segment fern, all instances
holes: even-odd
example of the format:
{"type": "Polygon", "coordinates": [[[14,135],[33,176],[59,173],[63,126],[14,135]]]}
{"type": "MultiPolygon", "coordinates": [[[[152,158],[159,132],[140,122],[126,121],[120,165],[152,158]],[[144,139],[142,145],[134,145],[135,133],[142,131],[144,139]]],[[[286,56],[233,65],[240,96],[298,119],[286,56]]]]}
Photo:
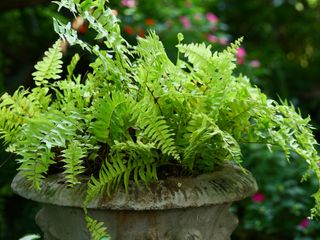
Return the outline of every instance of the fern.
{"type": "MultiPolygon", "coordinates": [[[[102,99],[98,99],[93,106],[93,119],[95,119],[91,126],[91,132],[96,136],[97,140],[104,143],[108,142],[112,142],[112,138],[111,140],[110,137],[111,132],[115,132],[116,128],[119,129],[119,125],[123,122],[123,118],[121,116],[117,118],[116,116],[121,112],[121,105],[125,105],[128,104],[128,98],[123,94],[119,92],[113,92],[112,96],[106,96],[102,99]],[[115,127],[111,130],[111,126],[115,127]]],[[[121,133],[121,126],[120,131],[121,133]]]]}
{"type": "Polygon", "coordinates": [[[83,160],[82,160],[86,155],[87,154],[83,147],[79,141],[73,141],[68,144],[66,149],[62,151],[63,153],[63,161],[65,162],[64,169],[65,167],[64,174],[66,174],[67,183],[72,187],[72,186],[80,183],[80,182],[77,178],[78,175],[82,174],[85,170],[84,166],[81,164],[83,164],[83,160]]]}
{"type": "Polygon", "coordinates": [[[154,151],[156,148],[154,144],[150,143],[145,144],[138,140],[137,142],[130,141],[122,142],[117,142],[111,147],[112,154],[116,155],[121,154],[119,155],[123,157],[125,153],[127,158],[127,169],[124,176],[124,185],[126,190],[128,190],[129,180],[130,175],[131,175],[133,171],[133,179],[138,186],[141,179],[143,183],[147,184],[151,181],[157,179],[156,166],[157,166],[155,161],[156,157],[156,152],[154,151]]]}
{"type": "MultiPolygon", "coordinates": [[[[280,147],[288,159],[293,151],[303,158],[320,181],[319,158],[316,148],[317,143],[313,135],[308,118],[304,119],[294,107],[284,101],[280,103],[269,99],[257,88],[251,85],[248,77],[234,75],[236,49],[241,45],[241,38],[221,53],[211,51],[211,46],[203,44],[182,44],[183,35],[178,36],[178,57],[176,65],[170,61],[158,36],[153,31],[145,38],[139,38],[137,46],[133,47],[123,39],[120,33],[119,21],[105,5],[105,1],[95,0],[76,1],[72,0],[62,0],[58,2],[59,8],[68,8],[74,16],[79,15],[86,19],[100,43],[91,45],[78,38],[76,31],[68,25],[54,19],[54,27],[60,37],[71,45],[78,45],[93,55],[95,59],[89,66],[93,69],[83,76],[74,74],[80,56],[75,54],[69,65],[65,79],[61,79],[62,65],[61,40],[57,41],[45,54],[45,58],[36,65],[36,70],[33,74],[37,87],[32,90],[19,89],[11,96],[5,93],[0,99],[0,134],[10,150],[18,155],[19,168],[36,189],[40,189],[42,181],[48,172],[50,167],[59,163],[70,187],[79,183],[81,174],[93,174],[88,183],[85,207],[99,195],[110,195],[120,187],[128,191],[129,185],[147,184],[157,179],[157,172],[160,167],[178,166],[192,173],[202,173],[214,171],[215,167],[227,162],[241,163],[241,145],[254,142],[280,147]]],[[[87,224],[93,239],[108,237],[102,224],[88,216],[85,210],[87,224]]],[[[312,211],[313,215],[320,214],[320,191],[315,194],[316,206],[312,211]]]]}
{"type": "Polygon", "coordinates": [[[99,175],[99,179],[97,180],[93,175],[88,183],[88,189],[87,191],[85,203],[87,204],[92,201],[95,197],[99,196],[99,194],[104,193],[105,189],[108,195],[110,195],[112,190],[114,190],[116,186],[118,186],[117,182],[118,183],[122,178],[127,170],[126,166],[123,164],[122,159],[118,156],[110,159],[110,163],[109,160],[105,160],[105,161],[100,170],[99,175]]]}
{"type": "Polygon", "coordinates": [[[46,85],[50,79],[55,79],[55,80],[60,78],[60,75],[59,75],[62,71],[62,64],[61,57],[62,59],[61,44],[61,40],[57,40],[49,50],[44,53],[45,56],[42,61],[38,62],[35,66],[35,68],[37,71],[32,74],[34,77],[35,82],[37,86],[46,85]]]}
{"type": "Polygon", "coordinates": [[[72,77],[77,64],[79,62],[80,58],[79,54],[75,54],[72,58],[70,63],[67,68],[68,74],[67,78],[68,80],[72,80],[72,77]]]}
{"type": "Polygon", "coordinates": [[[88,204],[96,197],[105,192],[110,196],[113,191],[117,189],[122,181],[127,191],[130,177],[132,174],[136,184],[139,184],[139,179],[147,184],[153,179],[157,179],[155,167],[151,151],[155,147],[151,144],[144,144],[140,142],[135,143],[131,141],[121,143],[117,142],[112,146],[109,158],[105,160],[100,170],[98,179],[92,176],[88,184],[88,188],[85,203],[88,204]]]}
{"type": "Polygon", "coordinates": [[[141,131],[142,138],[156,145],[161,150],[163,154],[167,154],[173,156],[176,160],[180,160],[180,157],[176,148],[174,138],[173,139],[174,134],[168,125],[163,116],[159,115],[156,105],[152,104],[151,100],[148,98],[144,98],[138,103],[136,105],[134,109],[132,119],[136,119],[137,126],[141,131]]]}
{"type": "Polygon", "coordinates": [[[193,43],[189,44],[181,44],[177,45],[179,52],[184,53],[185,56],[192,65],[189,69],[193,75],[195,80],[199,82],[202,87],[203,83],[206,86],[205,91],[209,88],[216,85],[221,81],[226,83],[231,81],[232,71],[236,66],[234,62],[235,60],[235,52],[240,46],[242,39],[241,37],[226,50],[221,53],[216,52],[212,53],[211,50],[211,45],[206,46],[204,43],[198,44],[193,43]]]}
{"type": "MultiPolygon", "coordinates": [[[[239,164],[241,161],[241,156],[242,156],[239,144],[237,142],[230,134],[221,130],[207,115],[201,114],[196,114],[198,115],[193,115],[187,128],[188,132],[184,136],[187,140],[188,145],[183,148],[183,163],[187,164],[190,169],[192,169],[197,158],[196,155],[202,156],[200,159],[208,159],[203,156],[211,156],[210,158],[215,158],[216,164],[222,163],[227,159],[233,160],[239,164]]],[[[215,165],[210,163],[205,166],[209,170],[210,168],[212,171],[215,165]]]]}
{"type": "Polygon", "coordinates": [[[210,59],[212,58],[211,45],[206,46],[205,43],[198,44],[196,43],[192,43],[190,44],[181,44],[177,46],[179,50],[179,52],[184,53],[187,58],[188,58],[189,62],[193,64],[193,71],[197,71],[204,68],[210,64],[210,59]]]}
{"type": "Polygon", "coordinates": [[[3,138],[5,143],[8,144],[17,141],[17,136],[19,132],[22,125],[26,123],[30,119],[36,117],[41,113],[41,111],[47,107],[51,99],[47,95],[47,89],[43,89],[35,88],[31,93],[27,90],[21,87],[16,90],[14,94],[11,96],[7,93],[3,95],[0,100],[0,130],[1,138],[3,138]]]}
{"type": "MultiPolygon", "coordinates": [[[[76,132],[78,128],[78,116],[65,116],[58,112],[49,112],[51,113],[44,114],[35,119],[30,119],[27,124],[19,133],[17,137],[18,141],[10,145],[9,148],[14,149],[14,152],[20,155],[21,157],[18,161],[20,164],[19,170],[32,182],[33,186],[37,189],[41,189],[41,183],[45,173],[47,173],[49,166],[54,163],[55,154],[51,149],[58,148],[66,148],[66,139],[74,138],[76,136],[76,132]]],[[[68,170],[68,174],[75,174],[68,170]]],[[[66,161],[70,164],[68,160],[66,161]]]]}
{"type": "Polygon", "coordinates": [[[109,240],[111,239],[108,233],[107,232],[107,228],[103,226],[103,223],[91,218],[86,214],[85,218],[87,227],[91,234],[91,239],[94,240],[109,240]]]}
{"type": "Polygon", "coordinates": [[[179,160],[180,158],[175,147],[174,139],[172,137],[174,134],[170,131],[169,127],[163,117],[158,117],[154,119],[152,119],[156,121],[151,121],[151,117],[150,119],[145,119],[143,120],[146,127],[144,131],[144,135],[148,138],[149,138],[151,142],[155,143],[158,148],[162,150],[163,154],[165,154],[172,155],[175,159],[179,160]]]}

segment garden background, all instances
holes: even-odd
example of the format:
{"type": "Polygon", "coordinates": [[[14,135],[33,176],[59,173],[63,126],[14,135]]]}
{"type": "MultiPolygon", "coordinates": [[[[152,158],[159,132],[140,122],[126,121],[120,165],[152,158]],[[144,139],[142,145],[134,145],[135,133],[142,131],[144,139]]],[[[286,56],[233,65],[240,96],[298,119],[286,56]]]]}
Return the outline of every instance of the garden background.
{"type": "MultiPolygon", "coordinates": [[[[228,0],[163,0],[159,1],[143,0],[111,0],[109,4],[122,21],[122,30],[128,41],[135,43],[137,36],[142,37],[150,30],[156,30],[167,49],[169,55],[174,61],[176,53],[174,47],[177,42],[177,33],[182,32],[185,37],[185,42],[197,42],[204,41],[215,50],[222,50],[230,43],[243,36],[244,41],[237,54],[238,71],[245,74],[258,86],[271,97],[277,99],[287,99],[300,109],[304,117],[311,115],[316,137],[320,141],[320,2],[316,0],[270,0],[262,1],[248,0],[244,1],[228,0]]],[[[309,197],[316,189],[316,181],[307,182],[300,184],[300,173],[307,167],[294,156],[290,165],[283,167],[286,163],[282,154],[268,150],[258,145],[251,145],[244,148],[245,167],[250,169],[256,177],[259,185],[259,192],[251,198],[234,205],[233,209],[239,217],[240,225],[231,239],[315,240],[320,239],[320,222],[308,219],[310,209],[313,205],[313,199],[309,197]]],[[[72,21],[72,26],[85,38],[91,34],[86,27],[86,22],[82,19],[73,20],[72,16],[56,13],[57,6],[48,0],[0,0],[0,93],[7,91],[11,93],[20,85],[32,87],[31,75],[35,63],[41,59],[43,53],[58,37],[54,32],[52,24],[52,16],[63,21],[72,21]]],[[[41,233],[34,222],[34,216],[39,208],[37,204],[27,201],[13,194],[10,188],[10,183],[16,172],[15,156],[5,153],[1,143],[0,176],[0,239],[17,239],[28,233],[41,233]]],[[[66,46],[65,55],[69,58],[73,49],[66,46]]],[[[82,56],[83,71],[86,71],[86,56],[82,56]]]]}

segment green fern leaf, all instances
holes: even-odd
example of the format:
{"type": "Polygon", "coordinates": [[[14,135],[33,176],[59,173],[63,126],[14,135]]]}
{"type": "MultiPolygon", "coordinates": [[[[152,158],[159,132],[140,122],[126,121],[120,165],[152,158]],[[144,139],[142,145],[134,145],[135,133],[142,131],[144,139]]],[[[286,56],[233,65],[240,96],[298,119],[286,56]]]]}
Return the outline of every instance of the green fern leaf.
{"type": "Polygon", "coordinates": [[[62,156],[64,157],[63,162],[65,162],[64,168],[65,168],[64,174],[66,174],[67,183],[72,187],[72,186],[80,183],[80,182],[77,178],[77,176],[84,172],[84,166],[82,166],[83,161],[82,158],[86,156],[86,152],[80,142],[75,140],[75,141],[70,142],[65,150],[63,150],[63,154],[62,156]]]}
{"type": "Polygon", "coordinates": [[[172,156],[179,161],[180,157],[176,148],[174,139],[171,137],[174,135],[167,124],[163,117],[157,117],[152,120],[150,119],[145,119],[146,125],[146,127],[144,131],[145,136],[160,149],[161,149],[164,154],[167,154],[172,156]]]}
{"type": "Polygon", "coordinates": [[[237,50],[240,48],[241,44],[243,41],[243,37],[240,38],[235,41],[235,42],[230,44],[230,46],[228,46],[226,50],[223,51],[226,52],[233,54],[234,55],[238,54],[237,53],[237,50]]]}
{"type": "MultiPolygon", "coordinates": [[[[216,163],[223,162],[227,160],[232,160],[240,164],[242,156],[240,147],[236,140],[228,133],[220,129],[209,116],[202,114],[194,114],[191,119],[187,127],[188,133],[185,134],[185,138],[187,139],[187,145],[183,149],[183,163],[185,164],[191,169],[195,166],[196,156],[201,156],[202,161],[209,161],[213,162],[212,158],[216,158],[216,163]],[[204,156],[211,156],[210,158],[204,156]]],[[[209,163],[208,163],[206,167],[210,166],[215,167],[209,163]]]]}
{"type": "Polygon", "coordinates": [[[145,140],[156,145],[158,149],[160,149],[165,154],[170,155],[177,160],[181,160],[176,147],[174,137],[173,139],[174,134],[170,127],[163,116],[159,115],[156,104],[152,104],[152,99],[151,101],[148,97],[141,100],[132,108],[132,120],[135,120],[138,128],[140,129],[142,138],[145,138],[145,140]]]}
{"type": "Polygon", "coordinates": [[[87,215],[85,216],[86,224],[88,229],[91,234],[91,239],[94,240],[103,240],[101,239],[107,240],[111,240],[111,238],[109,234],[107,233],[107,229],[102,222],[96,221],[98,220],[93,219],[87,215]]]}
{"type": "Polygon", "coordinates": [[[130,176],[133,176],[136,184],[139,185],[141,179],[146,184],[153,180],[157,179],[156,169],[152,149],[155,148],[153,144],[144,144],[141,142],[126,141],[128,142],[117,142],[112,146],[110,155],[108,160],[105,161],[100,170],[98,179],[92,176],[88,184],[88,188],[85,202],[86,204],[90,203],[93,199],[101,194],[107,193],[107,195],[111,195],[112,192],[120,186],[122,181],[127,191],[128,188],[130,176]]]}
{"type": "Polygon", "coordinates": [[[122,178],[127,170],[126,166],[123,163],[123,161],[119,155],[116,156],[111,158],[111,162],[110,163],[107,159],[104,163],[101,168],[99,172],[99,178],[97,179],[93,176],[91,177],[89,182],[88,183],[88,187],[85,201],[85,205],[86,205],[91,202],[94,198],[105,192],[105,190],[108,195],[110,195],[112,191],[113,190],[119,185],[116,183],[120,183],[121,178],[122,178]]]}
{"type": "MultiPolygon", "coordinates": [[[[0,102],[0,133],[5,142],[5,144],[9,144],[15,142],[17,139],[18,133],[22,125],[26,123],[29,119],[37,117],[43,109],[47,108],[50,101],[50,97],[46,95],[48,90],[44,89],[36,88],[30,93],[27,89],[26,91],[23,87],[18,88],[12,96],[6,93],[1,97],[0,102]]],[[[14,150],[12,147],[10,151],[14,150]]]]}
{"type": "MultiPolygon", "coordinates": [[[[111,127],[112,123],[118,120],[118,125],[116,122],[114,127],[121,125],[121,117],[117,119],[117,114],[121,106],[122,105],[127,104],[130,100],[123,93],[117,92],[113,92],[112,96],[106,96],[102,99],[98,99],[93,106],[93,119],[96,119],[91,125],[90,130],[96,137],[98,141],[105,143],[108,141],[112,143],[112,139],[110,139],[110,131],[112,131],[111,127]]],[[[121,126],[120,129],[121,132],[121,126]]],[[[115,131],[115,129],[112,130],[115,131]]]]}
{"type": "Polygon", "coordinates": [[[53,45],[52,48],[50,48],[44,53],[45,55],[42,61],[40,61],[35,65],[35,69],[38,70],[32,74],[34,77],[35,82],[37,86],[46,85],[50,79],[55,79],[55,80],[60,78],[60,75],[59,75],[62,71],[62,63],[61,40],[57,40],[53,45]]]}
{"type": "Polygon", "coordinates": [[[72,80],[72,76],[76,67],[77,63],[79,62],[80,58],[79,54],[75,54],[72,58],[70,63],[67,68],[68,74],[67,79],[72,80]]]}
{"type": "MultiPolygon", "coordinates": [[[[9,146],[22,158],[18,160],[20,164],[19,170],[31,181],[36,189],[40,189],[42,180],[50,165],[55,163],[54,161],[55,153],[51,150],[54,148],[66,148],[67,139],[75,139],[77,135],[77,130],[79,130],[79,117],[75,112],[74,115],[66,116],[62,112],[52,111],[53,112],[48,112],[28,121],[20,131],[17,138],[19,140],[9,146]]],[[[77,166],[74,170],[80,171],[77,166]]],[[[75,174],[68,171],[70,175],[75,174]]],[[[67,151],[67,155],[69,155],[68,150],[67,151]]],[[[67,160],[69,165],[71,163],[67,160]]]]}
{"type": "Polygon", "coordinates": [[[188,58],[189,62],[193,64],[193,68],[196,72],[200,69],[202,69],[210,63],[210,60],[212,56],[211,47],[211,45],[206,46],[205,43],[198,44],[196,43],[192,43],[190,44],[180,44],[177,46],[179,50],[179,52],[184,53],[187,58],[188,58]]]}

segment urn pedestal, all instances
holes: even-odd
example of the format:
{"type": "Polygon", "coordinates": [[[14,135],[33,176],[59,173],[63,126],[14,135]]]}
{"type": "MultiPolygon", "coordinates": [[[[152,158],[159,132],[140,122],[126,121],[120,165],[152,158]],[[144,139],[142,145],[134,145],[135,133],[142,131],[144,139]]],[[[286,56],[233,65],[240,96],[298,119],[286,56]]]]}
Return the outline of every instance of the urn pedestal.
{"type": "MultiPolygon", "coordinates": [[[[105,223],[113,240],[220,240],[228,240],[238,224],[238,219],[228,210],[231,204],[253,194],[257,191],[257,185],[255,180],[249,172],[234,166],[226,165],[209,174],[205,174],[192,178],[170,178],[153,183],[148,186],[143,185],[137,186],[131,183],[127,193],[122,187],[110,197],[100,196],[88,206],[88,212],[91,217],[105,223]]],[[[43,232],[45,240],[90,240],[90,235],[86,227],[82,208],[86,190],[86,182],[71,188],[67,187],[62,175],[52,175],[45,179],[40,192],[31,188],[31,183],[19,173],[14,179],[12,185],[13,190],[22,197],[43,203],[43,207],[36,216],[36,221],[43,232]]]]}

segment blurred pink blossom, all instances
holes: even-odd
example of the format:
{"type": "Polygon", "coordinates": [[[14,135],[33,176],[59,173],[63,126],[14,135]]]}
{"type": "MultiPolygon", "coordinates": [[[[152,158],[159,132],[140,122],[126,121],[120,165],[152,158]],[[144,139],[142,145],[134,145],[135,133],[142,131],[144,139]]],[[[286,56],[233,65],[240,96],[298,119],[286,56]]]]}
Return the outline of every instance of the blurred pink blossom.
{"type": "Polygon", "coordinates": [[[188,17],[185,16],[181,16],[180,19],[180,21],[185,29],[191,29],[191,23],[188,17]]]}
{"type": "Polygon", "coordinates": [[[206,19],[207,18],[209,22],[215,23],[218,22],[219,18],[214,14],[212,12],[208,12],[206,15],[206,19]]]}
{"type": "Polygon", "coordinates": [[[237,63],[240,64],[244,64],[245,61],[246,51],[244,48],[240,47],[237,52],[237,63]]]}
{"type": "Polygon", "coordinates": [[[136,6],[136,1],[134,0],[121,0],[121,4],[126,7],[132,8],[136,6]]]}
{"type": "Polygon", "coordinates": [[[260,61],[258,60],[252,60],[250,63],[251,67],[255,68],[259,68],[261,65],[260,61]]]}
{"type": "Polygon", "coordinates": [[[257,202],[255,203],[260,203],[264,201],[265,199],[265,195],[259,192],[258,192],[251,197],[252,201],[257,202]]]}
{"type": "Polygon", "coordinates": [[[303,218],[305,219],[302,219],[298,226],[303,229],[304,229],[308,227],[310,223],[310,220],[307,218],[303,218]]]}
{"type": "Polygon", "coordinates": [[[216,36],[212,34],[209,34],[207,37],[207,38],[209,42],[213,42],[214,43],[219,42],[219,38],[216,36]]]}

